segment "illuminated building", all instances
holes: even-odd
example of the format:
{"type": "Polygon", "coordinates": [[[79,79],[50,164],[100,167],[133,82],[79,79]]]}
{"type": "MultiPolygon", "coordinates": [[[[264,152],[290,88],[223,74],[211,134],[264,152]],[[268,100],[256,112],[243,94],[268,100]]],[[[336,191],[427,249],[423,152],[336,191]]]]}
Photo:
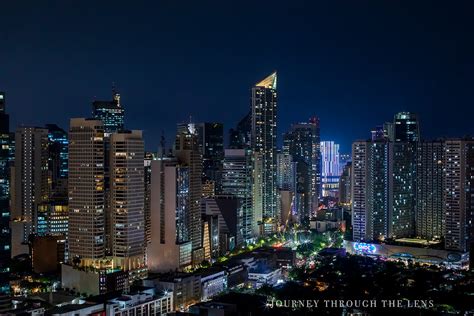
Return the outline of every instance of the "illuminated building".
{"type": "Polygon", "coordinates": [[[396,142],[391,143],[393,147],[390,160],[391,175],[389,180],[391,205],[389,213],[389,237],[394,238],[411,237],[415,235],[415,208],[416,182],[416,144],[409,142],[396,142]]]}
{"type": "Polygon", "coordinates": [[[203,173],[203,183],[207,181],[214,183],[215,193],[220,193],[222,190],[221,178],[222,172],[222,162],[224,158],[223,125],[222,123],[210,122],[200,123],[195,125],[199,149],[202,155],[203,173]]]}
{"type": "Polygon", "coordinates": [[[445,230],[445,248],[464,252],[469,251],[471,245],[474,239],[474,180],[474,139],[453,139],[445,141],[445,167],[444,190],[444,202],[445,230]]]}
{"type": "Polygon", "coordinates": [[[145,269],[144,256],[145,246],[146,240],[145,236],[144,189],[144,143],[142,137],[142,131],[125,131],[111,134],[110,141],[110,197],[112,249],[112,253],[114,261],[114,266],[130,273],[130,281],[141,275],[145,269]]]}
{"type": "Polygon", "coordinates": [[[190,218],[189,214],[190,210],[189,200],[190,180],[190,168],[185,165],[181,165],[177,159],[173,158],[160,158],[151,162],[152,168],[151,209],[151,241],[147,248],[147,266],[150,272],[165,272],[178,269],[181,270],[192,265],[192,244],[189,231],[190,227],[189,222],[190,218]]]}
{"type": "Polygon", "coordinates": [[[389,178],[390,158],[391,146],[389,142],[382,140],[377,141],[357,141],[352,144],[352,174],[351,187],[353,238],[357,241],[361,241],[382,240],[388,237],[388,226],[390,203],[389,178]]]}
{"type": "Polygon", "coordinates": [[[39,204],[47,201],[49,193],[48,180],[48,130],[43,128],[35,127],[19,127],[15,134],[15,163],[14,188],[15,194],[13,203],[12,220],[12,257],[24,253],[29,253],[28,243],[30,235],[35,233],[34,221],[37,208],[39,204]]]}
{"type": "Polygon", "coordinates": [[[104,130],[106,137],[111,133],[122,131],[124,128],[124,109],[120,101],[120,94],[113,89],[113,99],[110,101],[93,101],[93,119],[99,120],[103,122],[104,130]]]}
{"type": "Polygon", "coordinates": [[[307,200],[306,205],[302,214],[302,218],[307,219],[315,213],[319,205],[319,201],[321,181],[321,162],[320,139],[320,125],[318,117],[312,117],[308,123],[303,123],[292,124],[290,131],[284,134],[283,147],[283,154],[291,155],[292,159],[295,164],[295,172],[298,168],[297,166],[299,163],[299,171],[306,169],[307,174],[295,174],[295,182],[299,178],[310,181],[310,191],[301,192],[307,200]],[[306,163],[307,167],[301,166],[306,163]]]}
{"type": "Polygon", "coordinates": [[[11,255],[10,211],[9,202],[10,196],[10,167],[12,156],[11,152],[12,140],[9,131],[9,116],[6,112],[6,96],[4,92],[0,92],[0,178],[0,312],[10,308],[10,290],[9,277],[10,269],[8,265],[11,255]]]}
{"type": "Polygon", "coordinates": [[[252,208],[252,162],[251,151],[248,149],[225,149],[225,159],[224,157],[222,184],[223,194],[236,196],[240,201],[240,213],[242,218],[241,231],[243,239],[247,242],[255,238],[254,231],[258,230],[256,227],[256,220],[252,208]]]}
{"type": "Polygon", "coordinates": [[[144,174],[145,196],[144,208],[145,214],[145,235],[148,244],[151,240],[151,199],[151,162],[156,159],[156,154],[151,152],[146,152],[144,160],[144,174]]]}
{"type": "Polygon", "coordinates": [[[288,191],[294,191],[296,173],[295,175],[295,167],[296,163],[294,163],[291,155],[282,153],[278,153],[277,156],[277,183],[278,189],[288,191]]]}
{"type": "Polygon", "coordinates": [[[444,153],[443,151],[444,145],[443,141],[424,141],[417,144],[416,161],[416,173],[417,177],[416,196],[416,236],[427,240],[436,239],[441,239],[444,235],[443,195],[444,153]]]}
{"type": "Polygon", "coordinates": [[[83,265],[89,265],[95,260],[101,260],[105,254],[105,248],[104,235],[105,231],[104,208],[105,202],[104,189],[104,127],[102,121],[82,118],[75,118],[70,120],[69,143],[69,179],[68,183],[69,193],[69,224],[68,228],[69,244],[69,257],[70,261],[80,260],[83,265]]]}
{"type": "Polygon", "coordinates": [[[320,146],[321,154],[321,193],[322,197],[327,197],[329,196],[334,197],[337,195],[339,180],[340,173],[340,169],[339,144],[337,144],[332,141],[323,141],[320,146]]]}
{"type": "MultiPolygon", "coordinates": [[[[255,219],[262,225],[261,233],[265,234],[274,232],[276,230],[278,221],[278,197],[276,176],[277,170],[276,152],[277,140],[277,73],[275,72],[270,75],[252,87],[251,96],[251,147],[253,151],[255,162],[258,167],[254,168],[254,189],[257,197],[254,201],[254,209],[261,210],[263,217],[255,219]]],[[[258,210],[256,214],[261,213],[258,210]]]]}
{"type": "Polygon", "coordinates": [[[165,272],[171,270],[181,269],[200,264],[204,259],[204,250],[202,246],[202,224],[200,202],[202,191],[201,177],[202,173],[202,165],[197,140],[194,129],[190,126],[179,127],[176,139],[173,157],[165,157],[152,161],[151,220],[151,241],[147,251],[147,266],[151,272],[165,272]]]}
{"type": "Polygon", "coordinates": [[[61,198],[52,198],[46,202],[39,205],[37,209],[36,220],[35,227],[36,225],[36,234],[39,236],[46,236],[51,235],[55,236],[62,235],[66,236],[68,231],[68,206],[67,199],[61,198]]]}

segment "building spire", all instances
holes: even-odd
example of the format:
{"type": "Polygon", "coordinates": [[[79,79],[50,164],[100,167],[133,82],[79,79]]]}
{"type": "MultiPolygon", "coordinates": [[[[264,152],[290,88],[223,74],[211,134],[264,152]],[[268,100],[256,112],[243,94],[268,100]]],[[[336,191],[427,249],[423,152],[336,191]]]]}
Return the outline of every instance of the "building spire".
{"type": "Polygon", "coordinates": [[[256,84],[254,85],[257,87],[263,87],[276,90],[277,88],[277,71],[275,70],[274,72],[256,84]]]}

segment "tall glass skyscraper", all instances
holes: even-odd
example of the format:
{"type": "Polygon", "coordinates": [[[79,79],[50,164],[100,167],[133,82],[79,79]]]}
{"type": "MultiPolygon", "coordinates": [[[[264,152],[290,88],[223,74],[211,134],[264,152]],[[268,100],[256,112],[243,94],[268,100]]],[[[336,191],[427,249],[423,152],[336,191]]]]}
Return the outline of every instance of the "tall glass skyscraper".
{"type": "Polygon", "coordinates": [[[113,90],[113,99],[110,101],[93,101],[93,117],[94,119],[102,121],[104,126],[104,132],[106,133],[106,137],[111,133],[122,131],[124,128],[124,116],[125,112],[123,107],[120,101],[120,95],[117,91],[113,90]]]}
{"type": "Polygon", "coordinates": [[[416,142],[420,140],[420,133],[418,120],[416,114],[409,112],[400,112],[395,115],[393,125],[392,124],[394,139],[397,142],[416,142]]]}
{"type": "Polygon", "coordinates": [[[277,167],[276,155],[277,139],[277,73],[275,72],[253,86],[251,92],[251,147],[253,151],[255,164],[254,173],[254,211],[257,214],[262,214],[262,218],[257,219],[262,225],[260,233],[266,234],[276,231],[279,222],[278,217],[277,167]]]}

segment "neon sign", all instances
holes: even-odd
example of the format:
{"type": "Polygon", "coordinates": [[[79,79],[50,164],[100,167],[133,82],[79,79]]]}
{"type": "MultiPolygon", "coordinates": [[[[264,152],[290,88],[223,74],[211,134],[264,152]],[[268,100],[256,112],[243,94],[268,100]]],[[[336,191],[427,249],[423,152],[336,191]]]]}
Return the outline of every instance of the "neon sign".
{"type": "Polygon", "coordinates": [[[359,243],[357,242],[353,244],[354,251],[355,250],[360,252],[373,254],[376,252],[376,248],[375,245],[366,243],[359,243]]]}

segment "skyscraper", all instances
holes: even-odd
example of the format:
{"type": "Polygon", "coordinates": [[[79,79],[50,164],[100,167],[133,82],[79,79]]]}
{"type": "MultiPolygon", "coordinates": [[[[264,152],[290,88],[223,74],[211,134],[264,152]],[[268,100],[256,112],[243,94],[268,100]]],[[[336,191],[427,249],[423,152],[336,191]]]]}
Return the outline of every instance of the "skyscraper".
{"type": "Polygon", "coordinates": [[[193,247],[190,235],[191,226],[189,222],[191,221],[191,203],[189,196],[191,184],[190,175],[190,168],[187,164],[182,164],[174,157],[162,157],[151,162],[152,169],[151,194],[151,240],[147,250],[147,266],[150,272],[165,272],[183,269],[192,266],[192,253],[193,247]]]}
{"type": "Polygon", "coordinates": [[[303,161],[310,166],[311,173],[310,177],[311,181],[312,210],[317,209],[318,205],[318,199],[320,194],[321,178],[321,159],[320,136],[320,125],[319,118],[315,117],[311,117],[308,123],[303,123],[293,124],[290,131],[284,135],[284,152],[286,151],[293,156],[293,161],[303,161]]]}
{"type": "Polygon", "coordinates": [[[374,141],[357,141],[353,143],[351,195],[352,199],[353,238],[357,241],[383,240],[389,236],[389,213],[391,208],[390,187],[390,174],[391,144],[384,140],[376,140],[374,141]]]}
{"type": "Polygon", "coordinates": [[[214,122],[207,122],[203,123],[199,123],[195,125],[199,149],[202,155],[203,165],[203,183],[206,181],[210,181],[214,184],[215,192],[213,193],[220,193],[222,189],[221,179],[222,175],[222,162],[224,158],[223,124],[214,122]]]}
{"type": "Polygon", "coordinates": [[[295,164],[296,180],[302,180],[309,181],[309,187],[304,193],[302,190],[307,187],[306,184],[300,187],[299,191],[303,195],[305,202],[304,201],[303,213],[300,214],[300,218],[307,220],[317,210],[319,203],[320,188],[321,182],[321,173],[320,168],[321,162],[320,139],[320,135],[319,118],[313,117],[306,123],[292,124],[290,131],[284,134],[283,153],[291,155],[292,159],[295,164]]]}
{"type": "Polygon", "coordinates": [[[111,133],[122,131],[124,128],[124,116],[125,112],[123,107],[120,101],[120,94],[113,89],[113,97],[111,101],[93,101],[93,119],[99,120],[103,122],[104,130],[107,137],[111,133]]]}
{"type": "MultiPolygon", "coordinates": [[[[193,258],[193,264],[198,264],[202,261],[199,254],[202,250],[202,232],[200,202],[202,191],[202,162],[201,155],[199,150],[196,132],[190,125],[187,129],[178,129],[173,154],[178,160],[180,164],[186,168],[188,187],[187,191],[180,192],[183,203],[187,205],[184,214],[187,218],[189,237],[192,244],[193,258]]],[[[185,180],[185,178],[180,177],[177,179],[185,180]]]]}
{"type": "Polygon", "coordinates": [[[145,192],[144,197],[145,225],[145,235],[148,244],[151,240],[151,162],[156,159],[156,154],[151,152],[146,152],[144,160],[144,188],[145,192]]]}
{"type": "Polygon", "coordinates": [[[240,199],[241,230],[241,234],[246,243],[255,237],[253,231],[257,230],[255,226],[256,222],[253,215],[252,208],[252,162],[251,151],[248,149],[226,149],[223,166],[222,187],[223,194],[232,195],[240,199]]]}
{"type": "Polygon", "coordinates": [[[101,120],[74,118],[70,120],[69,145],[69,208],[70,212],[68,229],[69,241],[70,260],[81,261],[81,265],[89,265],[103,258],[105,254],[105,244],[104,237],[105,231],[104,208],[105,202],[104,189],[104,126],[101,120]]]}
{"type": "Polygon", "coordinates": [[[343,170],[341,176],[339,180],[339,203],[345,208],[350,209],[350,207],[352,203],[351,188],[352,170],[352,163],[353,162],[349,161],[344,165],[343,170]]]}
{"type": "Polygon", "coordinates": [[[453,139],[445,141],[445,168],[444,191],[444,201],[445,229],[445,248],[451,250],[466,252],[470,250],[470,245],[474,239],[474,157],[474,139],[453,139]]]}
{"type": "Polygon", "coordinates": [[[251,146],[250,141],[251,137],[252,125],[252,112],[250,111],[247,115],[240,120],[235,129],[229,129],[229,148],[233,149],[237,149],[250,148],[251,146]]]}
{"type": "Polygon", "coordinates": [[[124,131],[119,133],[112,133],[110,140],[110,167],[111,173],[110,186],[110,197],[112,244],[112,252],[114,260],[114,266],[121,267],[122,270],[129,272],[133,279],[143,274],[145,267],[145,245],[146,241],[145,236],[144,189],[144,144],[141,131],[124,131]]]}
{"type": "Polygon", "coordinates": [[[329,197],[327,196],[335,197],[337,193],[338,189],[340,168],[339,144],[337,144],[332,141],[323,141],[320,146],[321,150],[321,193],[322,197],[329,197]]]}
{"type": "Polygon", "coordinates": [[[53,194],[58,191],[67,191],[68,165],[68,136],[66,131],[54,124],[47,124],[46,128],[48,131],[48,169],[49,173],[48,175],[52,193],[53,194]]]}
{"type": "Polygon", "coordinates": [[[415,233],[415,206],[416,184],[416,143],[408,142],[397,142],[392,143],[394,149],[391,150],[390,167],[392,171],[390,174],[390,190],[391,208],[389,214],[389,234],[391,238],[413,237],[415,233]]]}
{"type": "Polygon", "coordinates": [[[11,254],[11,246],[10,217],[10,209],[9,205],[10,193],[10,176],[11,148],[11,137],[9,131],[9,116],[6,112],[6,96],[4,92],[0,92],[0,312],[9,309],[10,305],[10,290],[9,277],[10,269],[8,264],[11,254]]]}
{"type": "Polygon", "coordinates": [[[12,256],[30,252],[28,246],[30,235],[35,234],[35,228],[34,223],[38,206],[42,203],[48,200],[49,195],[48,176],[48,130],[43,128],[35,127],[19,127],[15,134],[15,165],[14,186],[15,196],[12,217],[12,256]]]}
{"type": "MultiPolygon", "coordinates": [[[[420,133],[418,120],[416,114],[409,112],[400,112],[395,115],[393,125],[392,124],[393,131],[386,132],[389,136],[393,132],[394,141],[399,142],[416,142],[420,140],[420,133]]],[[[390,125],[386,125],[387,128],[390,128],[390,125]]]]}
{"type": "Polygon", "coordinates": [[[416,172],[417,177],[416,196],[416,236],[427,240],[438,239],[444,237],[444,229],[443,198],[444,190],[443,192],[444,145],[443,141],[425,141],[417,143],[416,172]]]}
{"type": "Polygon", "coordinates": [[[261,233],[270,233],[276,230],[278,222],[278,210],[277,206],[278,202],[278,198],[276,172],[277,120],[277,73],[275,72],[270,75],[252,87],[251,96],[251,147],[253,151],[256,166],[254,169],[255,174],[254,179],[254,188],[257,198],[255,199],[254,210],[261,210],[262,214],[262,218],[255,219],[263,225],[261,233]]]}

